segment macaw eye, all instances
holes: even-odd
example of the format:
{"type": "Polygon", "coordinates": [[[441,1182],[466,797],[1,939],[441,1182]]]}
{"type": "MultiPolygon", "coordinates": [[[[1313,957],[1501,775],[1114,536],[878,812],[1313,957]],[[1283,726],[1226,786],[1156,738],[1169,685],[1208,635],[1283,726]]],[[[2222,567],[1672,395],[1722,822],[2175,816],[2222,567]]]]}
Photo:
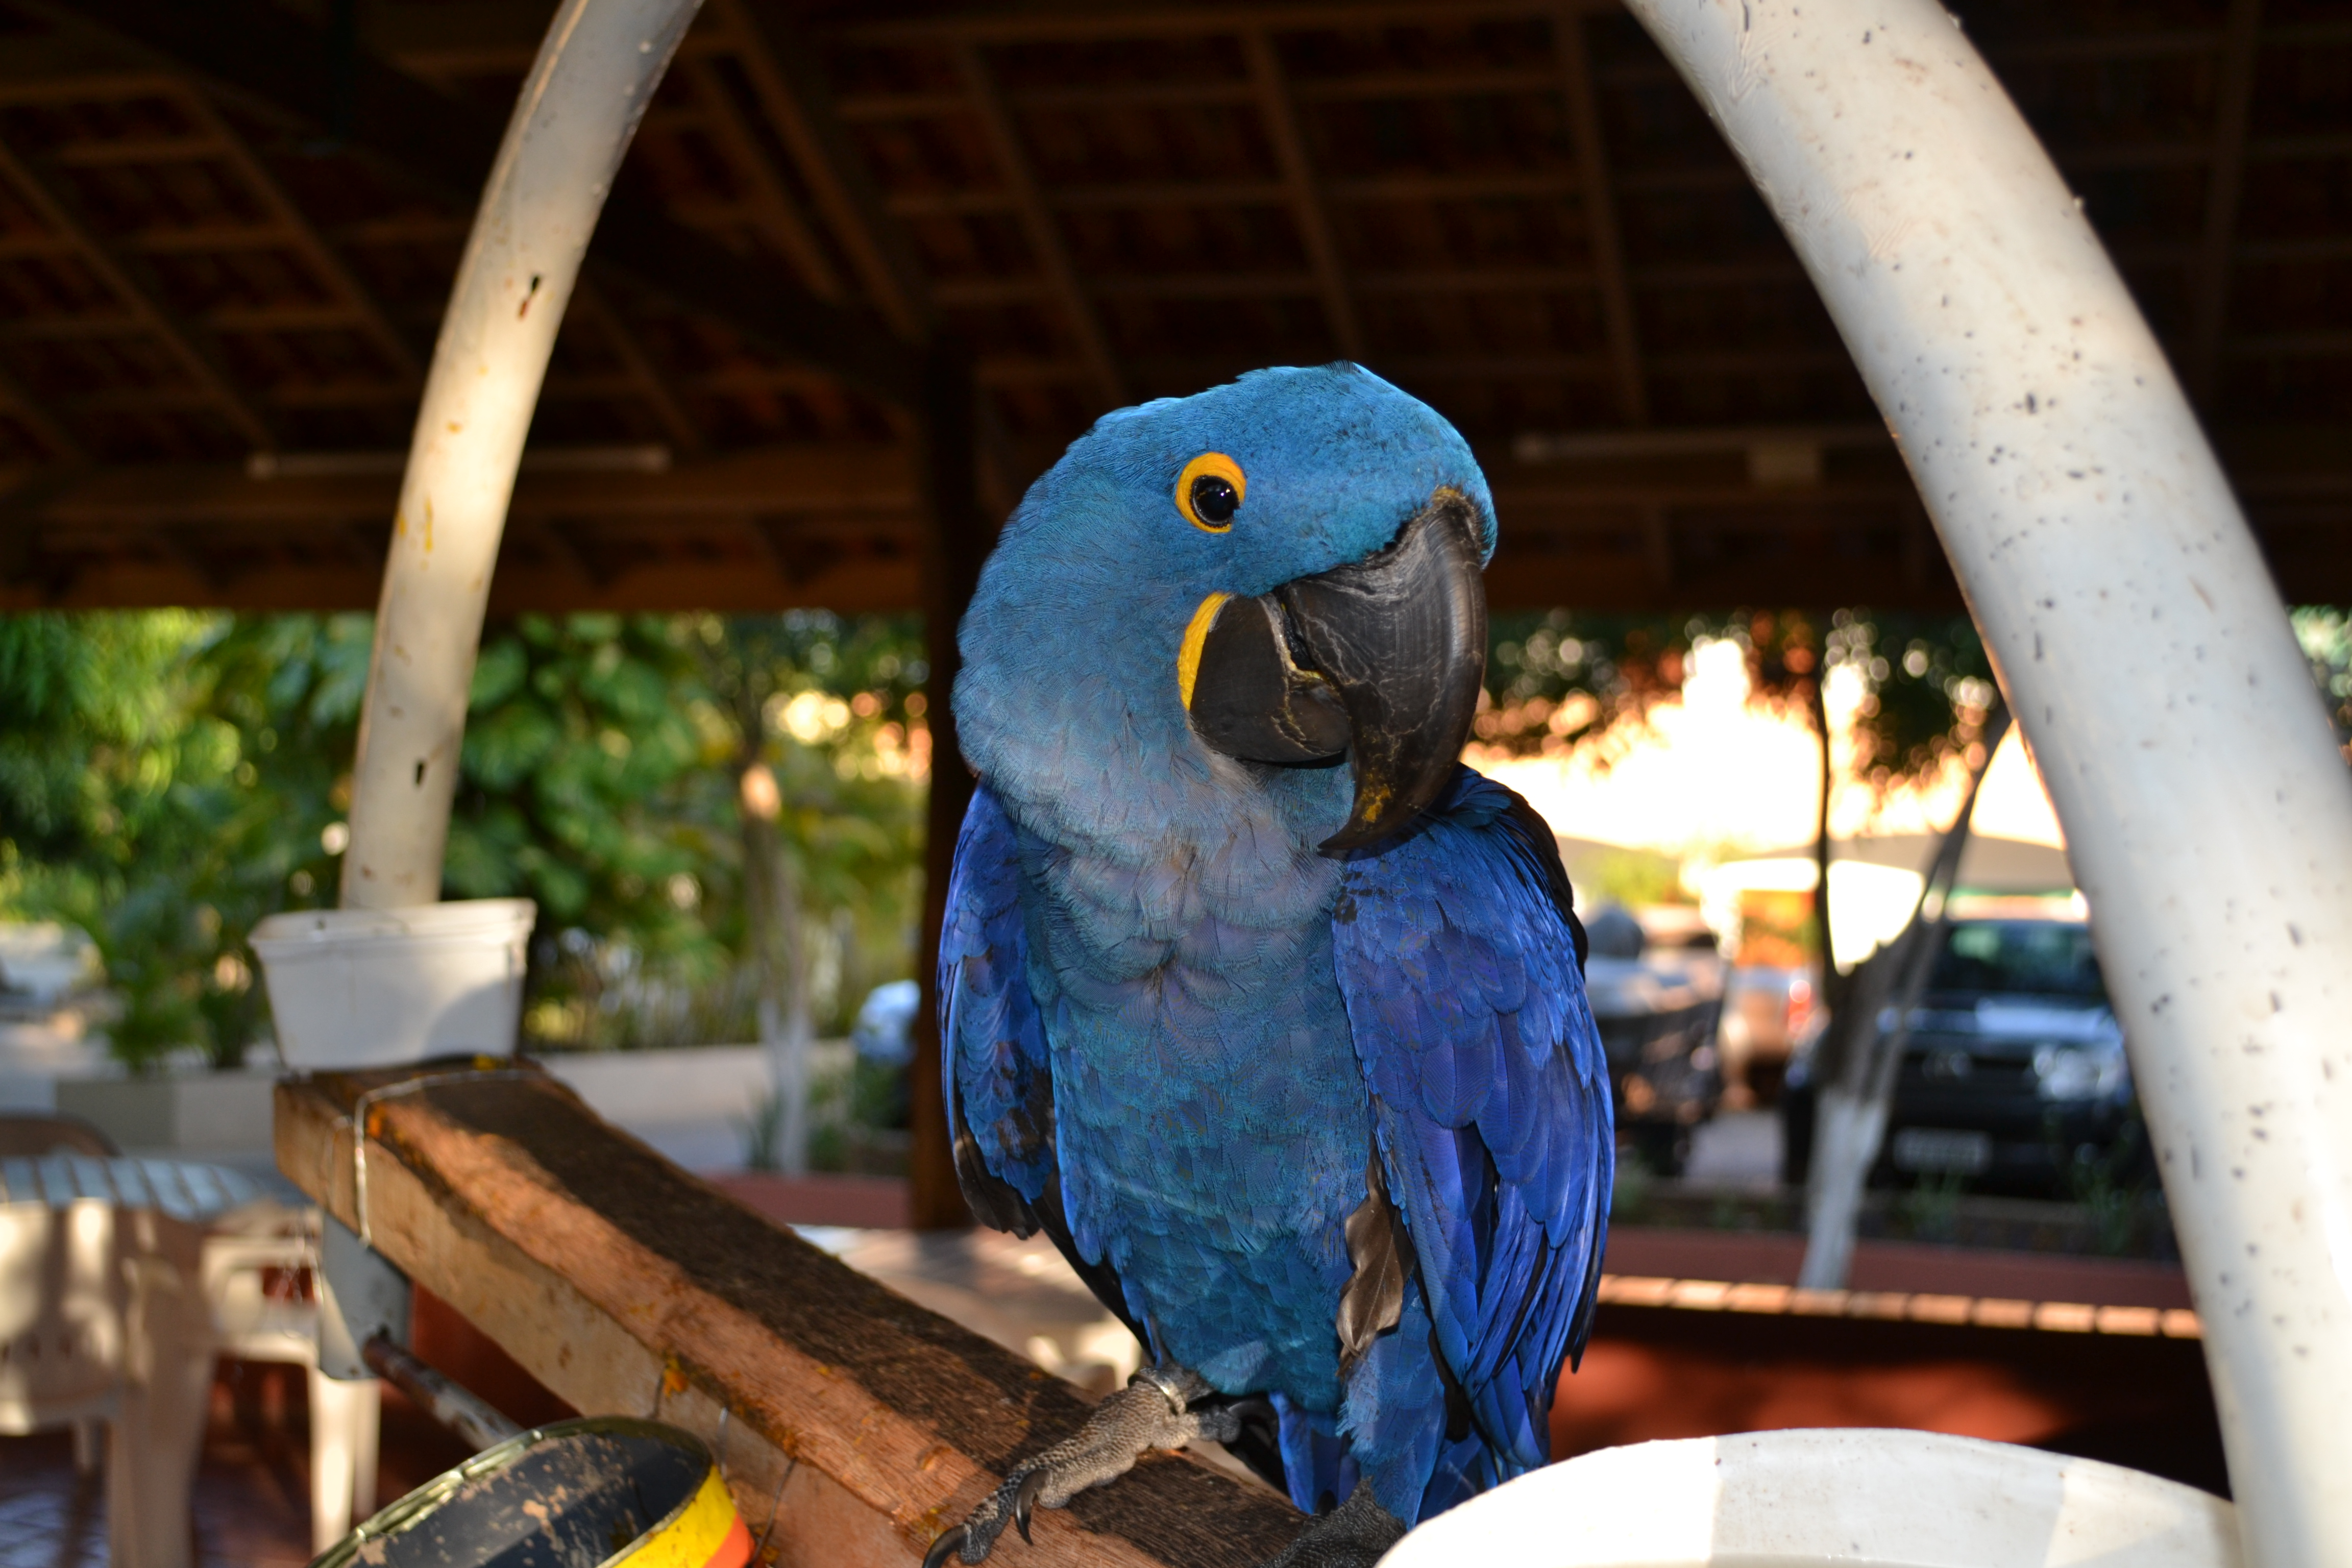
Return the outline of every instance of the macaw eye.
{"type": "Polygon", "coordinates": [[[1174,498],[1179,510],[1194,526],[1212,532],[1226,531],[1245,496],[1246,479],[1238,463],[1225,454],[1212,452],[1198,456],[1186,465],[1177,482],[1174,498]]]}

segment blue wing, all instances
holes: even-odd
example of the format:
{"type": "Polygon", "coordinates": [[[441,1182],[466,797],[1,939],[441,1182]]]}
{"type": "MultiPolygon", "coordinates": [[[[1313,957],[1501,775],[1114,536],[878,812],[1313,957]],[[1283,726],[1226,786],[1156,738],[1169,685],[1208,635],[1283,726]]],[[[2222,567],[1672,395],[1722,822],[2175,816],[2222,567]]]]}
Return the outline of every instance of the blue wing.
{"type": "Polygon", "coordinates": [[[1040,1228],[1039,1208],[1057,1188],[1050,1065],[1043,1023],[1029,985],[1017,833],[992,794],[984,786],[975,789],[958,838],[939,953],[939,1022],[945,1097],[959,1181],[981,1220],[1025,1237],[1040,1228]]]}
{"type": "Polygon", "coordinates": [[[1024,884],[1017,830],[985,785],[976,787],[960,834],[951,872],[939,957],[940,1032],[944,1097],[956,1169],[966,1199],[981,1222],[1025,1238],[1042,1228],[1097,1298],[1143,1340],[1117,1275],[1105,1261],[1088,1261],[1075,1245],[1063,1201],[1055,1126],[1054,1088],[1044,1022],[1028,975],[1029,943],[1021,898],[1024,884]]]}
{"type": "Polygon", "coordinates": [[[1553,838],[1538,816],[1515,793],[1464,768],[1420,830],[1396,847],[1350,861],[1335,916],[1335,955],[1356,1049],[1373,1093],[1377,1139],[1390,1197],[1402,1216],[1446,1385],[1452,1440],[1475,1436],[1486,1451],[1473,1484],[1490,1484],[1548,1461],[1549,1402],[1562,1366],[1589,1333],[1614,1166],[1612,1103],[1604,1057],[1581,983],[1582,944],[1553,838]]]}

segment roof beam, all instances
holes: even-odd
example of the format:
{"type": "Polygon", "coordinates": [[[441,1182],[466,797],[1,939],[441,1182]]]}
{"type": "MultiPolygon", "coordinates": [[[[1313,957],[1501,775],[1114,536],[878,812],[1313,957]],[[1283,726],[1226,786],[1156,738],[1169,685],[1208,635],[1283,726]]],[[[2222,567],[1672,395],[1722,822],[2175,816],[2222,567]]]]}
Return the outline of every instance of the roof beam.
{"type": "MultiPolygon", "coordinates": [[[[1427,0],[1234,0],[1207,4],[1194,0],[1147,5],[1131,0],[1128,5],[1066,10],[1039,6],[979,7],[852,22],[835,29],[835,36],[858,43],[1027,42],[1062,39],[1181,37],[1262,27],[1276,31],[1327,27],[1357,28],[1387,25],[1428,26],[1434,16],[1427,0]]],[[[1434,14],[1448,23],[1522,17],[1543,9],[1537,0],[1454,0],[1434,14]]],[[[1583,10],[1615,12],[1621,0],[1573,0],[1583,10]]]]}
{"type": "MultiPolygon", "coordinates": [[[[911,517],[918,500],[912,458],[905,447],[883,445],[843,444],[820,447],[764,448],[658,469],[642,466],[536,465],[528,454],[516,483],[511,510],[518,516],[593,516],[667,524],[782,507],[815,513],[836,512],[874,518],[911,517]]],[[[207,526],[235,523],[312,527],[329,518],[388,518],[397,499],[404,452],[386,452],[381,463],[356,460],[332,473],[297,468],[279,477],[258,477],[248,465],[151,465],[95,469],[43,499],[37,510],[51,525],[79,533],[172,521],[207,526]]]]}
{"type": "Polygon", "coordinates": [[[1343,358],[1361,362],[1367,353],[1366,339],[1339,260],[1324,199],[1309,161],[1295,103],[1284,78],[1278,55],[1265,31],[1251,28],[1241,36],[1259,110],[1282,167],[1294,219],[1297,223],[1332,334],[1343,358]]]}
{"type": "Polygon", "coordinates": [[[47,407],[7,371],[0,367],[0,405],[48,448],[52,457],[62,462],[79,464],[88,460],[89,454],[76,437],[50,413],[47,407]]]}
{"type": "Polygon", "coordinates": [[[2252,96],[2260,45],[2262,0],[2231,0],[2219,58],[2214,125],[2207,184],[2205,226],[2195,276],[2187,379],[2192,398],[2210,414],[2218,385],[2231,277],[2231,247],[2244,174],[2252,96]]]}
{"type": "Polygon", "coordinates": [[[199,92],[183,91],[174,95],[179,103],[217,142],[216,151],[262,198],[274,214],[284,237],[322,275],[395,372],[403,378],[421,384],[425,367],[415,347],[388,310],[357,277],[267,168],[258,155],[199,92]]]}
{"type": "Polygon", "coordinates": [[[804,286],[821,297],[837,300],[844,293],[841,278],[795,196],[786,187],[735,100],[732,88],[711,60],[680,61],[674,68],[688,79],[708,108],[708,126],[739,167],[739,172],[751,190],[755,224],[794,266],[804,286]]]}
{"type": "Polygon", "coordinates": [[[1655,588],[1662,593],[1671,592],[1675,583],[1675,569],[1668,510],[1664,504],[1650,503],[1640,506],[1638,510],[1644,560],[1655,588]]]}
{"type": "MultiPolygon", "coordinates": [[[[667,559],[625,565],[598,579],[575,578],[532,548],[552,535],[524,530],[509,534],[491,590],[491,616],[590,610],[756,612],[819,607],[841,614],[904,612],[920,603],[913,551],[898,558],[798,546],[791,571],[776,565],[754,547],[707,561],[667,559]]],[[[206,606],[244,610],[367,610],[375,607],[381,588],[381,552],[369,562],[356,541],[311,559],[293,560],[279,552],[238,564],[209,580],[169,555],[105,556],[45,551],[13,567],[0,560],[0,613],[54,607],[79,609],[206,606]]],[[[8,521],[0,516],[0,547],[5,547],[8,521]]]]}
{"type": "Polygon", "coordinates": [[[1580,11],[1565,6],[1554,14],[1552,21],[1561,86],[1580,166],[1581,202],[1592,268],[1601,300],[1602,313],[1622,412],[1628,426],[1647,426],[1651,410],[1639,348],[1638,325],[1627,277],[1601,125],[1580,11]]]}
{"type": "Polygon", "coordinates": [[[652,363],[635,334],[592,281],[583,279],[575,285],[571,309],[583,312],[604,333],[638,392],[653,408],[657,419],[675,445],[686,454],[698,455],[707,450],[709,443],[663,372],[652,363]]]}
{"type": "Polygon", "coordinates": [[[719,21],[764,110],[793,156],[835,236],[853,259],[868,295],[894,328],[909,338],[924,333],[932,317],[924,276],[900,230],[890,221],[850,142],[816,62],[814,46],[778,5],[751,5],[744,0],[711,0],[706,14],[719,21]]]}
{"type": "Polygon", "coordinates": [[[1122,374],[1112,356],[1098,318],[1079,280],[1007,109],[978,47],[965,42],[951,49],[960,74],[978,112],[991,151],[1043,270],[1053,284],[1097,396],[1107,409],[1129,402],[1122,374]]]}
{"type": "MultiPolygon", "coordinates": [[[[350,148],[470,212],[499,146],[501,125],[472,103],[440,94],[363,47],[353,64],[347,97],[320,64],[329,52],[325,28],[268,0],[214,0],[194,8],[171,0],[23,0],[23,6],[65,27],[99,27],[307,131],[343,124],[350,148]]],[[[680,309],[716,317],[774,352],[808,362],[903,408],[919,395],[919,362],[916,347],[867,315],[815,297],[666,215],[630,186],[625,174],[606,205],[588,261],[593,269],[616,271],[680,309]]]]}
{"type": "Polygon", "coordinates": [[[47,226],[69,240],[84,260],[150,333],[158,338],[211,404],[257,447],[274,450],[279,443],[270,422],[209,352],[159,299],[134,269],[135,262],[120,255],[82,219],[71,196],[28,159],[21,158],[0,135],[0,174],[16,186],[47,226]]]}

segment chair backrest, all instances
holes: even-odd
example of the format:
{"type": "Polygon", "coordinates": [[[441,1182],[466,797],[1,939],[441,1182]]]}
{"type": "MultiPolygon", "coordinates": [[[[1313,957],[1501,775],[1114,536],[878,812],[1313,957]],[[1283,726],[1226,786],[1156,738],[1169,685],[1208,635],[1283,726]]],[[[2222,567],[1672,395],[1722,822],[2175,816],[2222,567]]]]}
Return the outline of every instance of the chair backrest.
{"type": "Polygon", "coordinates": [[[110,1413],[122,1385],[124,1287],[112,1205],[98,1199],[79,1199],[60,1205],[34,1201],[0,1204],[0,1432],[25,1432],[110,1413]]]}
{"type": "Polygon", "coordinates": [[[204,1241],[202,1284],[222,1353],[247,1359],[316,1364],[317,1307],[311,1297],[309,1272],[316,1262],[316,1242],[291,1227],[283,1234],[211,1234],[204,1241]]]}
{"type": "Polygon", "coordinates": [[[105,1159],[122,1152],[104,1131],[80,1118],[59,1114],[27,1112],[0,1112],[0,1158],[37,1158],[53,1153],[68,1153],[105,1159]]]}

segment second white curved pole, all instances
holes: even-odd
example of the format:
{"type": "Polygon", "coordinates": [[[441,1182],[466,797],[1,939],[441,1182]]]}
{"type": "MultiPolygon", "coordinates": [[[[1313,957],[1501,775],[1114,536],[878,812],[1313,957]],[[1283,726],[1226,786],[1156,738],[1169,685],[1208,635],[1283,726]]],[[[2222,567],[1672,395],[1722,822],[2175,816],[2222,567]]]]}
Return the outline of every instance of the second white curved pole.
{"type": "Polygon", "coordinates": [[[2257,1568],[2314,1568],[2343,1562],[2352,1538],[2352,785],[2255,542],[2158,345],[2049,158],[1954,19],[1930,0],[1628,0],[1717,124],[1789,236],[1899,442],[2057,804],[2133,1060],[2200,1315],[2249,1562],[2257,1568]]]}

